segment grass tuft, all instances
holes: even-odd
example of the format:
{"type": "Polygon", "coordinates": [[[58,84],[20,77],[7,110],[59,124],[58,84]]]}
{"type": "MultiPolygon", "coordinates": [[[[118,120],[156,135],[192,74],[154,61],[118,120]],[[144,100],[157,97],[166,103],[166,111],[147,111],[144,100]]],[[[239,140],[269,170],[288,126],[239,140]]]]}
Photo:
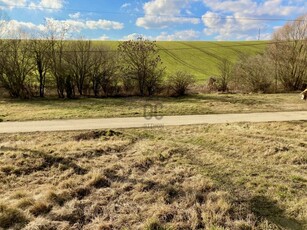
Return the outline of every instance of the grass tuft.
{"type": "Polygon", "coordinates": [[[110,137],[123,135],[121,134],[123,133],[112,130],[103,130],[99,131],[91,131],[83,133],[80,134],[74,137],[74,140],[78,141],[87,140],[93,140],[98,139],[102,137],[110,137]]]}
{"type": "Polygon", "coordinates": [[[18,202],[16,206],[21,209],[25,209],[34,205],[35,204],[35,200],[33,198],[29,198],[25,197],[26,198],[21,198],[18,202]]]}
{"type": "Polygon", "coordinates": [[[50,212],[52,208],[52,205],[41,202],[37,202],[31,207],[30,212],[30,213],[34,215],[35,216],[44,215],[50,212]]]}
{"type": "Polygon", "coordinates": [[[91,174],[91,178],[89,182],[89,185],[94,187],[97,188],[103,188],[110,187],[111,185],[111,181],[106,177],[100,173],[98,172],[91,174]]]}
{"type": "Polygon", "coordinates": [[[169,229],[168,229],[161,224],[158,220],[152,219],[150,220],[149,220],[144,229],[145,230],[171,230],[169,229]]]}
{"type": "Polygon", "coordinates": [[[59,193],[58,193],[51,191],[47,192],[46,197],[47,202],[49,202],[53,204],[60,205],[60,206],[64,205],[64,203],[72,199],[73,198],[71,194],[71,193],[66,190],[64,190],[59,193]]]}
{"type": "Polygon", "coordinates": [[[2,204],[0,204],[0,228],[8,229],[13,227],[20,228],[24,226],[28,223],[28,219],[26,217],[22,212],[15,208],[7,207],[6,205],[2,204]]]}

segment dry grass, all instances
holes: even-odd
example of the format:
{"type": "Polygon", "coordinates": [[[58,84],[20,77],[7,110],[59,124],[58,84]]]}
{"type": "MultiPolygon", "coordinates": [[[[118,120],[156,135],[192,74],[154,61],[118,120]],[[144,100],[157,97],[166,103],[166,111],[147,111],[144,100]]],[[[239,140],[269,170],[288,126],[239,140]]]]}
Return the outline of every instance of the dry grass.
{"type": "Polygon", "coordinates": [[[51,99],[18,100],[0,99],[0,121],[16,121],[35,120],[58,119],[112,117],[132,117],[144,115],[144,106],[150,104],[154,106],[158,104],[158,110],[156,115],[180,115],[203,114],[228,113],[255,112],[280,111],[307,110],[307,103],[300,99],[300,94],[272,94],[268,95],[262,94],[204,94],[177,98],[165,98],[161,97],[145,98],[132,97],[126,98],[117,98],[95,99],[96,98],[69,100],[51,99]]]}
{"type": "Polygon", "coordinates": [[[134,129],[117,132],[108,132],[100,131],[93,134],[116,133],[118,135],[96,135],[86,132],[70,132],[0,135],[0,228],[25,229],[201,229],[307,229],[307,223],[307,136],[307,124],[303,122],[287,122],[283,123],[207,125],[152,129],[134,129]]]}

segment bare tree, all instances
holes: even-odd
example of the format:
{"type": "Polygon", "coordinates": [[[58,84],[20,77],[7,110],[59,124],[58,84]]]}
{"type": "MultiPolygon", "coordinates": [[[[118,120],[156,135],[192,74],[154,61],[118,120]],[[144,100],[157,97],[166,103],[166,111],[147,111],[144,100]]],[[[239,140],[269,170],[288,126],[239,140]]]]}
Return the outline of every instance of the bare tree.
{"type": "Polygon", "coordinates": [[[11,97],[18,98],[26,98],[32,95],[29,86],[31,73],[34,69],[33,60],[31,56],[31,50],[28,48],[30,47],[29,40],[20,38],[18,39],[7,40],[3,46],[4,49],[0,52],[0,80],[3,86],[9,93],[11,97]]]}
{"type": "Polygon", "coordinates": [[[51,66],[51,60],[50,56],[51,48],[51,43],[44,39],[39,39],[35,38],[30,42],[31,50],[32,50],[35,63],[36,69],[37,74],[36,74],[38,82],[39,82],[39,94],[40,98],[45,96],[46,76],[51,66]]]}
{"type": "Polygon", "coordinates": [[[101,91],[102,90],[105,96],[108,96],[112,94],[116,91],[118,82],[117,77],[117,56],[115,52],[111,50],[104,46],[98,46],[100,47],[95,47],[94,54],[93,59],[94,57],[93,64],[93,65],[91,77],[92,86],[94,93],[95,97],[98,97],[101,91]]]}
{"type": "Polygon", "coordinates": [[[219,77],[217,80],[218,90],[225,92],[229,90],[228,85],[231,79],[233,66],[231,62],[227,59],[223,59],[218,63],[219,77]]]}
{"type": "Polygon", "coordinates": [[[60,26],[56,25],[51,21],[48,21],[46,25],[47,29],[47,41],[50,45],[50,62],[51,60],[50,67],[50,71],[55,80],[57,91],[59,98],[64,98],[66,90],[66,97],[72,97],[74,93],[73,89],[72,78],[69,73],[67,69],[67,64],[64,59],[66,44],[64,40],[66,36],[68,31],[68,27],[64,24],[60,26]]]}
{"type": "Polygon", "coordinates": [[[137,41],[126,41],[121,43],[118,48],[120,60],[120,68],[122,73],[124,77],[124,81],[132,82],[136,85],[141,96],[147,95],[151,95],[155,93],[161,81],[165,69],[161,67],[162,64],[160,56],[158,54],[157,46],[155,42],[148,41],[140,37],[137,41]]]}
{"type": "Polygon", "coordinates": [[[307,14],[298,18],[294,21],[288,23],[277,31],[275,33],[273,37],[274,42],[269,48],[268,52],[276,67],[276,76],[281,82],[286,90],[297,90],[303,87],[303,83],[307,83],[307,19],[307,14]]]}
{"type": "Polygon", "coordinates": [[[68,50],[65,55],[65,59],[67,63],[72,76],[77,87],[78,91],[81,96],[83,95],[84,87],[85,83],[90,81],[89,80],[90,74],[93,67],[93,54],[94,50],[93,49],[92,43],[93,42],[89,41],[77,40],[79,41],[74,41],[70,42],[68,46],[68,50]]]}

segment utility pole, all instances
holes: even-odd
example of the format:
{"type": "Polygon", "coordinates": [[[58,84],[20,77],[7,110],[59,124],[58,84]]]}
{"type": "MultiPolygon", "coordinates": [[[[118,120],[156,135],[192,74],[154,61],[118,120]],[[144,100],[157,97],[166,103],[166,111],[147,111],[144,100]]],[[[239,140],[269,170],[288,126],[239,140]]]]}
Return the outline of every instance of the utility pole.
{"type": "Polygon", "coordinates": [[[261,29],[259,27],[258,34],[258,42],[260,40],[261,34],[261,29]]]}

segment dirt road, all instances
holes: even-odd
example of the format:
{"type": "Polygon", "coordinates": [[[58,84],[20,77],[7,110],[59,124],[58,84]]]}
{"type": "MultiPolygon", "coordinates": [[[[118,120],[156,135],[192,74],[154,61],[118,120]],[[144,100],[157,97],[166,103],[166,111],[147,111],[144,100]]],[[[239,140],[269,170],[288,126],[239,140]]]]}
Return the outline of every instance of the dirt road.
{"type": "Polygon", "coordinates": [[[295,111],[291,112],[275,112],[259,113],[237,114],[225,114],[203,115],[173,116],[169,116],[147,119],[143,117],[123,118],[86,119],[72,120],[54,120],[38,121],[16,122],[0,122],[0,133],[36,132],[39,131],[43,132],[50,131],[64,131],[81,130],[104,129],[129,128],[147,128],[171,126],[185,125],[208,124],[230,123],[241,122],[263,122],[286,121],[295,121],[302,120],[307,121],[307,111],[295,111]]]}

